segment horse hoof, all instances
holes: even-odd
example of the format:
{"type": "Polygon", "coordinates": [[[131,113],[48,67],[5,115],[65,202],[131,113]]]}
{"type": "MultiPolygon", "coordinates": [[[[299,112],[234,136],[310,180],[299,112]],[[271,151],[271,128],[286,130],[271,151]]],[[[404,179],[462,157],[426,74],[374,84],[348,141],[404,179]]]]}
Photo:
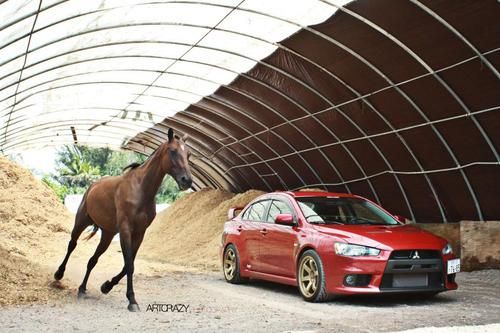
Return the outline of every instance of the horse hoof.
{"type": "Polygon", "coordinates": [[[64,271],[57,270],[54,274],[54,279],[58,281],[62,279],[64,275],[64,271]]]}
{"type": "Polygon", "coordinates": [[[129,304],[128,306],[128,310],[131,312],[139,312],[140,310],[139,306],[137,305],[139,304],[129,304]]]}
{"type": "Polygon", "coordinates": [[[85,299],[86,297],[86,292],[84,291],[79,291],[78,294],[78,299],[85,299]]]}
{"type": "Polygon", "coordinates": [[[110,281],[105,281],[101,286],[101,291],[103,294],[107,294],[112,290],[113,286],[112,286],[110,281]]]}

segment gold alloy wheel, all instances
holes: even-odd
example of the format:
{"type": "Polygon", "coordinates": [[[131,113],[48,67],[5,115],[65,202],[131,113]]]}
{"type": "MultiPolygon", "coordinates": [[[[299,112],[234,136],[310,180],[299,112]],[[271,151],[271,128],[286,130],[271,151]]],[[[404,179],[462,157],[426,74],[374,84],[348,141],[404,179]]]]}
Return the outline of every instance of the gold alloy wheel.
{"type": "Polygon", "coordinates": [[[234,277],[236,269],[236,255],[233,249],[232,248],[228,248],[225,253],[224,258],[224,273],[227,280],[232,280],[234,277]]]}
{"type": "Polygon", "coordinates": [[[299,271],[299,286],[303,295],[308,298],[312,297],[317,290],[319,281],[318,278],[319,273],[318,268],[316,262],[312,256],[306,256],[302,259],[299,271]]]}

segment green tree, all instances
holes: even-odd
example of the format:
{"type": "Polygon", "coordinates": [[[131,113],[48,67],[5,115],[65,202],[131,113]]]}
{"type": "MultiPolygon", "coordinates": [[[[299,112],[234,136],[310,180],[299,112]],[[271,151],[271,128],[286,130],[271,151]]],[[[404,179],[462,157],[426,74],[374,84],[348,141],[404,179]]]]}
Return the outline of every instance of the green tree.
{"type": "Polygon", "coordinates": [[[43,183],[44,183],[53,190],[58,198],[61,202],[64,202],[64,198],[65,198],[67,194],[71,194],[69,192],[68,186],[62,185],[51,176],[49,175],[44,175],[42,179],[41,179],[43,183]]]}
{"type": "Polygon", "coordinates": [[[58,158],[57,162],[58,166],[58,176],[56,178],[60,184],[69,188],[71,193],[80,193],[94,181],[100,178],[100,170],[98,166],[91,164],[82,153],[79,146],[72,145],[74,146],[65,145],[58,153],[58,158]]]}
{"type": "Polygon", "coordinates": [[[106,147],[97,148],[79,145],[78,148],[81,154],[83,159],[93,166],[98,167],[101,175],[112,175],[107,172],[107,166],[110,159],[114,153],[114,151],[106,147]]]}

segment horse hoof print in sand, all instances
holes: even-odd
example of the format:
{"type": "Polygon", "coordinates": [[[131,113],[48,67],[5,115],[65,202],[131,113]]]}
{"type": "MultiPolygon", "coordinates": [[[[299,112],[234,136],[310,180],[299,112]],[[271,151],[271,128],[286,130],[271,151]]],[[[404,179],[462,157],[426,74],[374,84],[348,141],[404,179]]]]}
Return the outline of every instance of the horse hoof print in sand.
{"type": "Polygon", "coordinates": [[[97,231],[101,228],[101,238],[93,256],[89,259],[85,276],[79,288],[78,298],[85,298],[87,281],[92,270],[100,257],[107,249],[116,233],[120,233],[120,243],[124,259],[124,267],[118,274],[109,281],[104,282],[100,289],[102,293],[107,294],[127,274],[127,290],[126,295],[129,301],[128,310],[132,312],[140,311],[135,296],[133,286],[134,260],[137,252],[141,244],[146,230],[156,215],[155,196],[166,174],[172,175],[181,190],[185,190],[191,187],[192,183],[191,173],[188,162],[190,153],[182,139],[174,135],[173,129],[168,129],[168,141],[160,145],[154,153],[142,164],[134,163],[126,167],[123,174],[119,176],[105,177],[92,184],[87,190],[78,209],[65,258],[54,275],[55,281],[63,278],[67,262],[77,243],[79,236],[89,226],[94,226],[93,230],[86,240],[95,235],[97,231]]]}

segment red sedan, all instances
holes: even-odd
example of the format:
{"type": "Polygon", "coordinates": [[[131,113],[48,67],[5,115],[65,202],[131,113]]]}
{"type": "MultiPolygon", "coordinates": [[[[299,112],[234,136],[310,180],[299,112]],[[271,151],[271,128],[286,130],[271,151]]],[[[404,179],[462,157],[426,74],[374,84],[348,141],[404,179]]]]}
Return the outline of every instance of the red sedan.
{"type": "Polygon", "coordinates": [[[408,292],[419,292],[431,295],[444,291],[457,289],[455,275],[460,269],[460,259],[456,258],[450,245],[444,239],[422,230],[415,226],[407,225],[371,201],[355,195],[321,192],[276,192],[260,196],[249,204],[236,216],[234,208],[229,211],[229,221],[225,223],[222,239],[221,254],[224,277],[229,283],[239,283],[250,278],[267,280],[297,286],[305,300],[316,302],[326,300],[330,295],[408,292]]]}

